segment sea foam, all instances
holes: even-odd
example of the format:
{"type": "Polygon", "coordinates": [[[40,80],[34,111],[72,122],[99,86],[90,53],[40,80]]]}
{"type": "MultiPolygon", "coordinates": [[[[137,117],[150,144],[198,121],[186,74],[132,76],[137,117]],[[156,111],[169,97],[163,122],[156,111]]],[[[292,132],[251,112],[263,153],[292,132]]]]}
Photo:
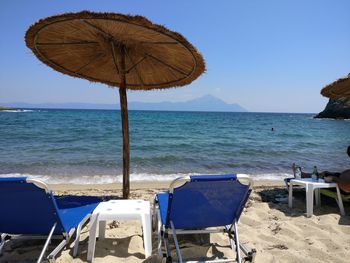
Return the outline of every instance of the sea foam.
{"type": "MultiPolygon", "coordinates": [[[[42,175],[25,174],[15,173],[9,174],[0,174],[0,178],[9,177],[26,177],[34,179],[37,179],[49,184],[99,184],[122,183],[122,175],[99,175],[89,176],[85,175],[77,176],[64,176],[42,175]]],[[[130,174],[130,180],[133,182],[169,182],[179,177],[184,177],[194,175],[199,175],[199,173],[178,173],[162,175],[158,174],[140,173],[138,174],[130,174]]],[[[293,176],[291,174],[283,173],[270,173],[266,174],[237,174],[247,176],[255,180],[281,180],[281,181],[285,178],[293,176]]]]}
{"type": "Polygon", "coordinates": [[[2,112],[9,112],[16,113],[33,112],[37,110],[24,110],[18,109],[20,110],[2,110],[2,112]]]}

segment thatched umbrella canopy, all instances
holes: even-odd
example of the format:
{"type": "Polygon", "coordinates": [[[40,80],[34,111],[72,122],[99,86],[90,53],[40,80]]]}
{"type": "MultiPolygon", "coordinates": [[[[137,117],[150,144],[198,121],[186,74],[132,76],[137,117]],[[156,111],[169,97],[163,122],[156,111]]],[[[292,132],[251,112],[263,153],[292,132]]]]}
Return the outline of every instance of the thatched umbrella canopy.
{"type": "Polygon", "coordinates": [[[346,98],[350,98],[350,74],[348,74],[348,76],[344,78],[341,78],[323,88],[321,91],[321,94],[326,97],[333,99],[346,98]]]}
{"type": "Polygon", "coordinates": [[[123,197],[127,198],[129,194],[129,161],[130,157],[127,103],[126,89],[141,90],[162,89],[183,86],[189,84],[205,71],[205,65],[204,60],[200,53],[180,34],[169,30],[162,26],[154,24],[142,16],[133,16],[111,13],[95,13],[87,11],[76,13],[69,13],[53,16],[40,20],[29,28],[25,37],[26,44],[43,63],[62,73],[96,82],[100,82],[112,87],[119,87],[123,137],[123,197]]]}

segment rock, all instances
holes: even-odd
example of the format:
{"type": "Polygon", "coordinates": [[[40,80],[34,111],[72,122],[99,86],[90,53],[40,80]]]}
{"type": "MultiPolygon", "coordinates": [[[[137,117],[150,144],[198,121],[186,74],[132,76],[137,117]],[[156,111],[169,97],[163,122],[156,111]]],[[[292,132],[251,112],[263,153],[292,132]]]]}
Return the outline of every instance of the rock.
{"type": "Polygon", "coordinates": [[[317,118],[323,118],[344,119],[350,119],[350,98],[340,98],[340,99],[333,100],[335,99],[330,99],[324,110],[314,117],[317,118]]]}

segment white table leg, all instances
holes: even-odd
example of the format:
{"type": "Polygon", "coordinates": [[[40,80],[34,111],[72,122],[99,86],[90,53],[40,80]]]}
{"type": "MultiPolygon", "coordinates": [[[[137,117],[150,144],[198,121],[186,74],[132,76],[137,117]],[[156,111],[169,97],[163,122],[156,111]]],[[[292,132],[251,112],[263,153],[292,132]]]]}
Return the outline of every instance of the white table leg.
{"type": "Polygon", "coordinates": [[[306,187],[306,207],[307,217],[311,217],[313,213],[313,200],[314,190],[312,185],[310,185],[306,187]]]}
{"type": "Polygon", "coordinates": [[[148,258],[152,253],[152,242],[151,238],[152,232],[151,217],[150,213],[143,213],[141,216],[143,232],[144,245],[145,251],[145,257],[148,258]]]}
{"type": "Polygon", "coordinates": [[[315,202],[317,207],[320,207],[321,205],[320,190],[319,188],[318,188],[314,190],[315,194],[315,202]]]}
{"type": "Polygon", "coordinates": [[[321,189],[318,189],[318,193],[319,205],[320,207],[322,205],[321,194],[321,189]]]}
{"type": "Polygon", "coordinates": [[[336,186],[337,194],[338,199],[337,201],[340,211],[340,213],[343,217],[345,214],[345,212],[342,200],[341,194],[338,186],[336,186]]]}
{"type": "Polygon", "coordinates": [[[97,227],[98,221],[98,215],[94,214],[91,217],[89,225],[90,227],[89,235],[88,250],[87,257],[87,261],[91,262],[93,261],[95,248],[96,242],[97,227]]]}
{"type": "Polygon", "coordinates": [[[104,240],[105,238],[106,222],[107,221],[99,221],[99,240],[104,240]]]}
{"type": "Polygon", "coordinates": [[[293,185],[290,181],[289,186],[289,195],[288,202],[289,208],[292,208],[292,204],[293,192],[293,185]]]}

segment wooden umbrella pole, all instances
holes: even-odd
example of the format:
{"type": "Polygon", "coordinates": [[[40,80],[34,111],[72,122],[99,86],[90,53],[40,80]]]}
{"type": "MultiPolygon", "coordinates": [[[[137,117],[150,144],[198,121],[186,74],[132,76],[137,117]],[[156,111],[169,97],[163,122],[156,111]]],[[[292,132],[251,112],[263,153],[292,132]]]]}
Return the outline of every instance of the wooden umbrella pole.
{"type": "Polygon", "coordinates": [[[121,82],[119,91],[120,97],[121,120],[122,122],[123,146],[123,198],[127,200],[130,192],[130,181],[129,177],[130,167],[130,157],[129,134],[128,114],[127,101],[126,87],[125,54],[125,49],[121,47],[121,63],[120,74],[121,82]]]}

